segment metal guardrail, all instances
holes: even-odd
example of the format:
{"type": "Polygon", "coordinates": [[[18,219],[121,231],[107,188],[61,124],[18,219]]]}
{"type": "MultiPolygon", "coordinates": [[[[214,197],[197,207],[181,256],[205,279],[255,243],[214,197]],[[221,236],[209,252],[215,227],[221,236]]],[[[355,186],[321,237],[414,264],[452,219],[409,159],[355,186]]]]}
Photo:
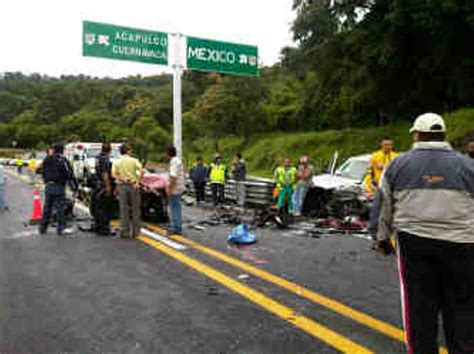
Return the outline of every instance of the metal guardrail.
{"type": "MultiPolygon", "coordinates": [[[[244,186],[245,194],[245,206],[248,207],[263,208],[270,207],[273,202],[273,192],[275,185],[272,181],[260,179],[258,180],[247,180],[239,183],[244,186]]],[[[228,180],[225,185],[225,197],[226,201],[233,202],[237,201],[236,191],[237,189],[235,180],[228,180]]],[[[191,180],[187,178],[186,185],[187,191],[185,192],[189,195],[195,196],[195,191],[194,186],[191,180]]],[[[205,188],[206,198],[212,198],[212,193],[210,183],[207,183],[205,188]]]]}

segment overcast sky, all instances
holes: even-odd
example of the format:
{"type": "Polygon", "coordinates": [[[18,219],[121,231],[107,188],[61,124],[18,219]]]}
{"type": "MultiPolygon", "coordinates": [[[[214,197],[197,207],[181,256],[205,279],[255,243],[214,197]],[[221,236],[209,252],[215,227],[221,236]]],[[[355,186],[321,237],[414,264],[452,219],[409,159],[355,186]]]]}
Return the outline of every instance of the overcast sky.
{"type": "Polygon", "coordinates": [[[101,0],[2,0],[0,7],[0,72],[19,71],[26,73],[36,72],[53,76],[65,74],[83,74],[102,77],[120,77],[139,74],[146,76],[164,72],[163,67],[155,65],[82,57],[82,21],[86,20],[167,32],[180,32],[184,34],[205,38],[257,45],[259,49],[260,61],[266,65],[272,64],[278,60],[281,48],[292,43],[290,29],[290,25],[295,16],[291,8],[292,0],[128,0],[105,1],[101,0]]]}

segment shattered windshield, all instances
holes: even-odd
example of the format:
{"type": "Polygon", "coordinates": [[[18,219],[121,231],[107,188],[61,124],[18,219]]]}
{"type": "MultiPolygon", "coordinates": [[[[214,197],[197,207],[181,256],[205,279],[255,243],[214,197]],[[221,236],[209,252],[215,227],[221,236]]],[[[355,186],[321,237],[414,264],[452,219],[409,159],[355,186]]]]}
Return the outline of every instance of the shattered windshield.
{"type": "Polygon", "coordinates": [[[344,163],[337,171],[337,175],[342,177],[360,181],[364,179],[367,169],[368,163],[367,161],[361,160],[350,159],[344,163]]]}

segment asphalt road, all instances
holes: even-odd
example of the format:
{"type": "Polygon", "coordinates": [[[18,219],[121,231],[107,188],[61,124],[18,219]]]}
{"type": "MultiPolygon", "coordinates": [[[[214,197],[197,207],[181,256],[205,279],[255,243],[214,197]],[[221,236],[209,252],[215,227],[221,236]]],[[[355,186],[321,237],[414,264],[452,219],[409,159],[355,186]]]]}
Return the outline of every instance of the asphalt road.
{"type": "Polygon", "coordinates": [[[100,238],[78,230],[71,236],[58,238],[52,229],[46,236],[39,236],[35,227],[25,226],[31,212],[32,186],[15,177],[9,176],[7,196],[10,211],[0,215],[0,353],[323,353],[354,352],[403,353],[398,278],[395,257],[384,258],[371,251],[369,241],[351,236],[324,235],[319,238],[311,238],[271,228],[256,230],[260,242],[252,246],[238,248],[227,245],[226,240],[231,226],[208,227],[202,231],[191,229],[190,224],[207,218],[212,212],[207,209],[185,208],[185,236],[157,241],[152,237],[159,237],[160,229],[150,226],[151,232],[134,241],[115,238],[100,238]]]}

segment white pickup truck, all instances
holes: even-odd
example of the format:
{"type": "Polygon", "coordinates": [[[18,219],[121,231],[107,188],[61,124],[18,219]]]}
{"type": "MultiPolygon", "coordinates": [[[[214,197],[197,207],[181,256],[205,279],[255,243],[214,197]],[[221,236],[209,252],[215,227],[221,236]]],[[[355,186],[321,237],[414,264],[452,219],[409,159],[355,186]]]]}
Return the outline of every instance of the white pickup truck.
{"type": "MultiPolygon", "coordinates": [[[[95,174],[95,169],[96,159],[101,153],[102,143],[78,142],[66,144],[64,156],[71,162],[74,173],[79,182],[83,182],[87,180],[87,178],[95,174]]],[[[119,149],[121,144],[114,143],[112,144],[111,161],[113,162],[119,159],[120,157],[119,149]]]]}

